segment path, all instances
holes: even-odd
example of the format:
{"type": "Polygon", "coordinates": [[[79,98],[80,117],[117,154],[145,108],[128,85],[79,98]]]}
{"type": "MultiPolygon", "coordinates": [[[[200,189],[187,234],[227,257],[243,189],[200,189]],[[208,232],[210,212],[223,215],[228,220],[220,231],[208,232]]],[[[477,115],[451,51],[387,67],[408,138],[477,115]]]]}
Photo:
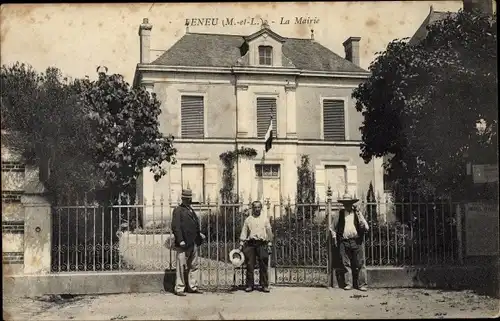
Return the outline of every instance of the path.
{"type": "Polygon", "coordinates": [[[248,294],[240,291],[232,293],[207,293],[200,295],[189,295],[185,297],[178,297],[168,293],[127,294],[79,297],[56,303],[42,302],[29,299],[4,298],[4,320],[163,320],[252,319],[298,319],[302,318],[337,319],[436,318],[465,318],[492,317],[499,314],[499,300],[474,294],[468,291],[456,292],[447,292],[435,290],[411,289],[372,289],[368,292],[351,291],[347,292],[340,289],[274,287],[269,294],[257,292],[248,294]]]}

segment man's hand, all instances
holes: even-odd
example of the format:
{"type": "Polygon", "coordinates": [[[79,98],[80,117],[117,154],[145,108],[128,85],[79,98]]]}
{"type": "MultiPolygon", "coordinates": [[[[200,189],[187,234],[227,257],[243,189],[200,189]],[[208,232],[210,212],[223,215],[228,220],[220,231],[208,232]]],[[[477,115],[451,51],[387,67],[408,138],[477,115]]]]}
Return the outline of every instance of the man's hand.
{"type": "Polygon", "coordinates": [[[187,244],[183,241],[182,241],[178,244],[182,247],[183,247],[187,244]]]}
{"type": "Polygon", "coordinates": [[[206,237],[203,233],[200,233],[200,235],[203,241],[204,239],[205,241],[206,237]]]}
{"type": "Polygon", "coordinates": [[[331,235],[334,246],[337,246],[337,242],[336,233],[331,227],[329,228],[331,235]]]}
{"type": "Polygon", "coordinates": [[[267,247],[268,253],[272,253],[272,242],[268,242],[267,247]]]}
{"type": "Polygon", "coordinates": [[[243,241],[240,241],[239,250],[241,251],[243,249],[244,243],[243,241]]]}

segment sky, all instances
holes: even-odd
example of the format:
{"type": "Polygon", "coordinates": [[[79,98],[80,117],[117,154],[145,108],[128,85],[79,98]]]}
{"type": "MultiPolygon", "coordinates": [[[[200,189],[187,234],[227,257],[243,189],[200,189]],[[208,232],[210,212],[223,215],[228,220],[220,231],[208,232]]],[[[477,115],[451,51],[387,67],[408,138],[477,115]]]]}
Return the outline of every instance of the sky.
{"type": "Polygon", "coordinates": [[[344,56],[343,42],[350,36],[360,36],[360,65],[366,69],[376,56],[376,52],[384,50],[389,42],[398,38],[411,37],[427,16],[431,5],[435,11],[456,11],[462,7],[462,1],[355,1],[349,2],[329,2],[233,3],[193,3],[79,4],[9,4],[1,6],[0,20],[1,42],[1,64],[11,64],[17,61],[31,64],[37,71],[43,71],[48,67],[59,67],[65,76],[76,78],[88,76],[95,79],[97,66],[107,66],[110,73],[121,73],[128,82],[132,82],[136,65],[139,61],[139,43],[138,28],[144,18],[148,18],[153,27],[151,37],[151,49],[160,50],[153,53],[152,58],[169,48],[186,33],[185,19],[209,18],[216,24],[208,26],[190,25],[189,32],[237,34],[248,35],[260,29],[259,25],[222,25],[230,17],[235,21],[267,19],[272,30],[285,37],[309,38],[313,28],[315,40],[340,55],[344,56]],[[310,19],[310,24],[296,24],[296,18],[310,19]]]}

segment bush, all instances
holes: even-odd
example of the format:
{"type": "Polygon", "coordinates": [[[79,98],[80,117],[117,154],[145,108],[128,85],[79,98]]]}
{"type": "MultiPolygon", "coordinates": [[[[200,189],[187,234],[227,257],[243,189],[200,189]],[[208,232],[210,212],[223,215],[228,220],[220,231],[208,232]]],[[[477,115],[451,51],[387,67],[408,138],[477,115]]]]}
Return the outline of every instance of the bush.
{"type": "Polygon", "coordinates": [[[326,232],[327,226],[326,218],[320,222],[308,219],[303,216],[290,215],[294,212],[289,211],[284,216],[277,219],[272,222],[274,237],[274,263],[278,265],[322,265],[326,266],[328,255],[327,236],[326,232]]]}
{"type": "Polygon", "coordinates": [[[240,211],[240,206],[237,204],[231,204],[229,205],[222,205],[215,211],[210,210],[207,214],[201,217],[201,227],[202,233],[206,235],[207,241],[216,242],[235,241],[239,242],[239,238],[243,224],[246,215],[240,211]]]}

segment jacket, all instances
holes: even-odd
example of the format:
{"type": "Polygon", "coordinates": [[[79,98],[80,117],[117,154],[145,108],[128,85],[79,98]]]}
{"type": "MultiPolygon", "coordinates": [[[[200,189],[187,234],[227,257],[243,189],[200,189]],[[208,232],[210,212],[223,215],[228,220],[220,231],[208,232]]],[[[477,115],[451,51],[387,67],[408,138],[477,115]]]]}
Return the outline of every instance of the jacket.
{"type": "Polygon", "coordinates": [[[183,240],[185,243],[184,248],[188,248],[197,245],[201,245],[202,241],[201,235],[200,222],[198,217],[192,208],[183,204],[182,204],[174,209],[173,214],[172,220],[171,227],[174,237],[174,242],[176,247],[180,247],[180,244],[183,240]]]}

